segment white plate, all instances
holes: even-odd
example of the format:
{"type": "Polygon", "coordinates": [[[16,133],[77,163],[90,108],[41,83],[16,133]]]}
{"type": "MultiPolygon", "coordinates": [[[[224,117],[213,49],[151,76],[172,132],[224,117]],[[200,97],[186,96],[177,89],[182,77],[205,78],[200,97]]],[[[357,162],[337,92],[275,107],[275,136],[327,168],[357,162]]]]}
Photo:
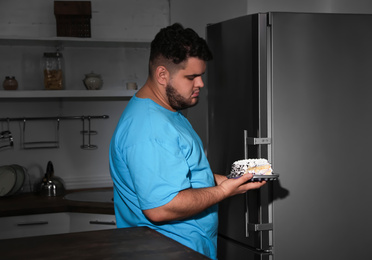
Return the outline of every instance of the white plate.
{"type": "Polygon", "coordinates": [[[9,166],[14,169],[16,173],[16,182],[13,188],[8,194],[8,195],[12,195],[17,193],[23,186],[25,179],[25,171],[23,167],[19,165],[14,164],[9,166]]]}
{"type": "Polygon", "coordinates": [[[16,172],[12,167],[6,166],[1,166],[0,169],[0,196],[6,196],[13,188],[16,182],[17,178],[16,172]]]}

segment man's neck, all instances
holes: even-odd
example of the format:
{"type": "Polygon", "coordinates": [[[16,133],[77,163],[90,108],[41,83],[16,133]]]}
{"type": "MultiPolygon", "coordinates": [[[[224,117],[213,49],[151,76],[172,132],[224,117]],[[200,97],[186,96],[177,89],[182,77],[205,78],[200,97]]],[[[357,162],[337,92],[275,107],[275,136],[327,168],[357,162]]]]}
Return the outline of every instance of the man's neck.
{"type": "Polygon", "coordinates": [[[170,106],[165,92],[165,88],[162,87],[164,86],[158,85],[150,80],[147,80],[147,81],[143,87],[137,92],[136,97],[145,99],[146,98],[150,99],[161,106],[171,111],[175,112],[177,110],[175,110],[170,106]]]}

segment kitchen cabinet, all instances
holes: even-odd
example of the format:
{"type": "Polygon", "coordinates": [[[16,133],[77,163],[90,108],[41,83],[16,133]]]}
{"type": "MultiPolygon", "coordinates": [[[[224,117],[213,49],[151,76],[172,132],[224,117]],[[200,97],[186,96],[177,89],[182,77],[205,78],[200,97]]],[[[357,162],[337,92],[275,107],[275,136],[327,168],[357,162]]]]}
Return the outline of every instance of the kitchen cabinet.
{"type": "Polygon", "coordinates": [[[126,90],[126,82],[136,82],[139,86],[144,83],[147,76],[147,65],[149,54],[150,46],[149,42],[135,40],[129,41],[83,38],[57,37],[35,39],[33,38],[0,37],[0,76],[1,83],[7,76],[15,76],[19,86],[17,90],[10,91],[6,91],[1,87],[0,94],[0,98],[4,99],[17,98],[15,99],[38,98],[114,98],[119,99],[133,96],[136,90],[126,90]],[[43,75],[41,65],[42,56],[44,52],[54,52],[58,49],[63,54],[65,66],[64,71],[64,90],[45,90],[43,83],[43,75]],[[82,81],[85,75],[93,71],[101,75],[104,83],[102,89],[98,90],[87,90],[82,81]]]}
{"type": "Polygon", "coordinates": [[[4,239],[35,236],[68,233],[87,231],[110,229],[116,228],[115,216],[107,214],[76,213],[71,212],[63,212],[59,213],[38,214],[18,216],[4,217],[0,217],[0,239],[4,239]]]}

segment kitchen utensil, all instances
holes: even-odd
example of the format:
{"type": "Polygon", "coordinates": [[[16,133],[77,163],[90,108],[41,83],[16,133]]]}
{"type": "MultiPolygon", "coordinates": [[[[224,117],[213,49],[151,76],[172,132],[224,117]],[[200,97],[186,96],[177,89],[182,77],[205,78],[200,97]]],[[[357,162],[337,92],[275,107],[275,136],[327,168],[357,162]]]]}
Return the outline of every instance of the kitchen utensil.
{"type": "Polygon", "coordinates": [[[49,161],[47,165],[47,169],[44,177],[42,180],[40,187],[40,195],[49,196],[59,196],[64,194],[65,190],[64,184],[62,179],[56,176],[54,176],[54,169],[53,165],[51,161],[49,161]]]}
{"type": "Polygon", "coordinates": [[[7,130],[8,131],[4,131],[0,132],[0,148],[11,147],[13,147],[13,138],[11,132],[7,130]]]}
{"type": "Polygon", "coordinates": [[[8,117],[7,120],[7,130],[0,132],[0,149],[2,148],[9,147],[13,147],[13,138],[11,133],[9,129],[9,123],[10,119],[8,117]]]}

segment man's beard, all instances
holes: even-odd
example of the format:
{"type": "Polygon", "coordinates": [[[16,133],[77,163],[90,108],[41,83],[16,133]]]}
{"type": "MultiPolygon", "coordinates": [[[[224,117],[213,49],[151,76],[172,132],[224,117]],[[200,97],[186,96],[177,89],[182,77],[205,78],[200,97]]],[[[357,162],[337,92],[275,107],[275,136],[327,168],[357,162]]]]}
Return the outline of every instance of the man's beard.
{"type": "Polygon", "coordinates": [[[174,87],[170,84],[169,83],[166,87],[166,94],[170,105],[173,109],[177,110],[181,110],[195,106],[198,102],[198,98],[196,98],[196,100],[195,104],[193,104],[180,95],[174,87]]]}

